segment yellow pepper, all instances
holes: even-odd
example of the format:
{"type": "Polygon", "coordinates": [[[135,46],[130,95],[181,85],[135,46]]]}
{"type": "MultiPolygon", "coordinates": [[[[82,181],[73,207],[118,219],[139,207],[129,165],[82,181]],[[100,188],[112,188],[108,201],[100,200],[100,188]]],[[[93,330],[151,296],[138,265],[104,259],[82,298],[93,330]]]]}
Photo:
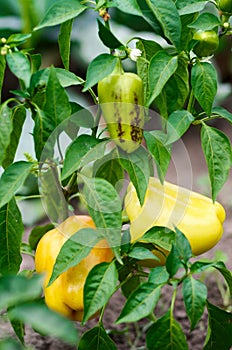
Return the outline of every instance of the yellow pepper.
{"type": "Polygon", "coordinates": [[[61,248],[67,239],[79,230],[83,228],[95,228],[94,222],[92,220],[90,216],[81,215],[83,216],[71,216],[57,227],[49,231],[43,236],[38,245],[36,250],[35,259],[36,273],[45,273],[44,288],[45,301],[48,307],[74,320],[81,321],[83,316],[83,290],[86,278],[90,270],[96,265],[102,262],[110,262],[113,257],[113,253],[106,240],[99,241],[93,248],[87,257],[86,257],[77,265],[68,269],[67,271],[63,273],[48,287],[47,286],[51,276],[54,264],[61,248]]]}
{"type": "MultiPolygon", "coordinates": [[[[183,232],[189,241],[194,255],[202,254],[212,248],[221,239],[223,232],[223,223],[225,219],[225,211],[221,204],[217,202],[213,203],[212,199],[182,187],[166,182],[162,185],[158,179],[151,177],[149,183],[144,202],[141,206],[134,186],[130,182],[125,199],[125,209],[131,223],[130,228],[131,240],[133,242],[143,236],[146,231],[155,226],[163,226],[172,229],[176,227],[183,232]]],[[[155,250],[154,252],[161,260],[159,264],[165,264],[165,258],[155,250]]],[[[162,251],[167,254],[169,252],[162,251]]]]}

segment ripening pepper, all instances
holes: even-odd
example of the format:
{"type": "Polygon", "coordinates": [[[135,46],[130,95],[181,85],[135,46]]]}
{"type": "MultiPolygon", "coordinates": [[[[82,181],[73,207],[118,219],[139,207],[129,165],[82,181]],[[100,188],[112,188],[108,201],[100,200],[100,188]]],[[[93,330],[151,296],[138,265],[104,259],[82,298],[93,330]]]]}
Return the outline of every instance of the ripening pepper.
{"type": "Polygon", "coordinates": [[[57,227],[47,232],[40,240],[37,247],[35,257],[35,265],[37,273],[45,273],[44,288],[45,301],[48,307],[69,318],[74,320],[81,321],[83,316],[83,290],[86,278],[90,270],[96,265],[102,262],[110,262],[113,257],[113,253],[105,239],[97,243],[90,252],[88,256],[83,259],[78,265],[70,268],[59,276],[48,288],[47,285],[50,279],[53,269],[54,264],[61,248],[67,239],[82,228],[95,228],[94,222],[93,222],[91,217],[83,215],[81,216],[71,216],[57,227]]]}
{"type": "Polygon", "coordinates": [[[139,146],[143,137],[144,115],[144,98],[143,83],[140,77],[136,74],[128,72],[123,72],[118,64],[113,72],[113,73],[102,80],[98,82],[98,97],[102,112],[110,134],[112,139],[120,148],[128,153],[135,151],[139,146]]]}
{"type": "Polygon", "coordinates": [[[218,0],[218,8],[223,12],[221,13],[231,15],[232,13],[232,0],[218,0]]]}
{"type": "MultiPolygon", "coordinates": [[[[225,219],[225,211],[221,204],[217,202],[213,203],[212,199],[190,190],[165,181],[162,185],[157,178],[151,177],[149,183],[144,202],[141,206],[134,186],[130,182],[125,199],[125,209],[130,221],[130,232],[132,242],[143,236],[144,233],[154,226],[163,226],[172,229],[176,227],[183,232],[189,241],[194,255],[202,254],[212,248],[221,239],[223,232],[223,223],[225,219]]],[[[163,254],[157,254],[157,251],[153,251],[161,260],[159,264],[165,264],[165,259],[163,254]]],[[[169,252],[163,252],[167,255],[169,252]]]]}

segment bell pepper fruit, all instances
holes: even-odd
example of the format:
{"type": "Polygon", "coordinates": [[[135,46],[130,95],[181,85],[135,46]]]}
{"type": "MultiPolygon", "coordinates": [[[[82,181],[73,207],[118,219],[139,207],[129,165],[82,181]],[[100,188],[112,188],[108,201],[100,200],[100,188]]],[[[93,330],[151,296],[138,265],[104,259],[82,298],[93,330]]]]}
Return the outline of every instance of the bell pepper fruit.
{"type": "Polygon", "coordinates": [[[119,62],[112,74],[109,75],[98,83],[98,97],[104,119],[105,119],[110,135],[113,141],[123,150],[128,153],[130,153],[136,150],[141,142],[143,137],[144,115],[144,98],[143,83],[140,77],[136,74],[123,71],[119,62]]]}
{"type": "MultiPolygon", "coordinates": [[[[148,186],[143,205],[141,206],[135,189],[132,183],[129,184],[125,200],[125,207],[126,213],[130,221],[130,227],[131,241],[134,242],[140,238],[151,228],[155,226],[162,226],[173,230],[175,226],[186,236],[190,243],[194,255],[199,255],[209,250],[216,245],[221,238],[223,233],[223,223],[225,219],[225,211],[222,205],[205,196],[182,187],[176,185],[166,181],[162,185],[158,178],[150,177],[148,186]]],[[[164,265],[166,260],[164,255],[169,253],[161,249],[161,253],[153,251],[160,259],[159,264],[164,265]]],[[[155,259],[153,264],[157,264],[155,259]]]]}
{"type": "Polygon", "coordinates": [[[47,232],[41,239],[38,244],[35,255],[35,265],[37,273],[45,273],[44,286],[44,291],[45,301],[48,307],[58,312],[71,319],[78,321],[82,321],[84,307],[83,304],[83,290],[86,278],[90,270],[96,265],[102,262],[110,262],[113,258],[113,253],[106,240],[102,240],[97,243],[90,252],[88,256],[83,259],[78,265],[70,268],[59,276],[51,285],[47,287],[49,281],[52,273],[54,264],[62,246],[68,238],[83,228],[95,228],[93,220],[88,216],[83,215],[77,216],[69,216],[65,221],[55,228],[47,232]]]}
{"type": "Polygon", "coordinates": [[[218,35],[214,30],[210,30],[206,31],[198,30],[200,31],[195,32],[193,36],[193,39],[197,41],[196,45],[194,46],[193,51],[199,58],[211,56],[217,49],[219,45],[219,39],[218,35]]]}

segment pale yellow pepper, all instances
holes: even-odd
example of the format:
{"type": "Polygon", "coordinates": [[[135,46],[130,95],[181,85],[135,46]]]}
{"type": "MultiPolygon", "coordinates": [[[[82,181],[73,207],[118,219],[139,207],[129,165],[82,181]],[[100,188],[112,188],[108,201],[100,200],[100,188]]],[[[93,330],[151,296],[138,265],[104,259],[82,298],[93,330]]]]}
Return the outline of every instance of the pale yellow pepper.
{"type": "Polygon", "coordinates": [[[90,252],[88,256],[83,259],[78,265],[70,268],[59,276],[48,288],[47,285],[49,282],[56,259],[61,248],[68,238],[78,231],[83,228],[95,228],[93,220],[88,216],[83,215],[81,216],[71,216],[57,227],[49,231],[43,236],[38,245],[36,250],[35,259],[36,273],[45,273],[44,288],[45,301],[48,307],[67,317],[78,321],[82,320],[84,307],[83,302],[83,290],[86,278],[90,270],[96,265],[102,262],[110,262],[113,258],[113,253],[105,239],[97,243],[90,252]]]}
{"type": "MultiPolygon", "coordinates": [[[[221,239],[223,232],[223,223],[225,219],[225,211],[222,205],[217,202],[213,203],[212,199],[190,190],[165,181],[163,186],[157,178],[151,177],[149,183],[144,202],[141,206],[134,186],[130,182],[125,199],[125,209],[130,221],[130,231],[132,242],[143,236],[146,231],[155,226],[164,226],[173,229],[176,227],[183,232],[189,241],[194,255],[202,254],[212,248],[221,239]]],[[[165,259],[161,259],[161,264],[165,263],[165,259]]]]}

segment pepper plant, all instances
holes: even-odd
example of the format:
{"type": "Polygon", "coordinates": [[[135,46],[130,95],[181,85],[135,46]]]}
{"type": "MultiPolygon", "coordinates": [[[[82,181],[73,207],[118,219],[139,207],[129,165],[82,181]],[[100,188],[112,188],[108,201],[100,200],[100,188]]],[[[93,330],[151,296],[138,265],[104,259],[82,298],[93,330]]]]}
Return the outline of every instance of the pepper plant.
{"type": "MultiPolygon", "coordinates": [[[[1,167],[0,190],[0,311],[10,321],[16,336],[16,340],[4,338],[0,342],[1,350],[13,345],[15,349],[25,349],[25,324],[44,336],[51,335],[80,349],[118,349],[112,337],[114,325],[106,325],[104,315],[108,304],[116,293],[121,293],[126,300],[114,324],[135,324],[140,321],[146,324],[144,342],[139,349],[189,349],[185,331],[175,317],[175,305],[177,294],[182,293],[183,303],[192,332],[198,325],[205,311],[208,318],[208,330],[202,350],[229,350],[232,345],[232,312],[212,304],[207,298],[207,286],[200,279],[201,273],[211,268],[220,273],[232,296],[232,273],[222,261],[202,259],[196,256],[214,246],[221,237],[225,211],[217,201],[217,196],[228,179],[232,163],[231,140],[220,128],[220,120],[232,124],[232,113],[217,104],[218,76],[214,58],[222,40],[231,34],[231,1],[167,0],[98,0],[94,1],[61,0],[52,2],[45,15],[31,31],[17,32],[0,39],[0,91],[9,69],[18,82],[18,87],[9,92],[10,98],[1,100],[0,113],[0,163],[1,167]],[[164,180],[172,158],[172,145],[183,137],[190,128],[198,128],[211,184],[211,199],[182,188],[168,183],[164,180]],[[93,54],[83,79],[70,69],[73,22],[87,13],[91,13],[91,21],[96,21],[99,40],[106,50],[98,55],[93,54]],[[23,237],[25,228],[18,201],[31,199],[31,194],[21,196],[22,185],[31,178],[36,179],[39,191],[36,195],[41,199],[47,216],[46,223],[32,228],[27,243],[23,237]],[[42,55],[30,46],[35,35],[53,26],[59,29],[58,44],[62,67],[44,66],[42,55]],[[122,41],[113,24],[114,11],[125,15],[125,26],[137,21],[146,25],[153,37],[141,33],[122,41]],[[18,160],[16,156],[26,118],[33,120],[33,149],[28,149],[24,159],[18,160]],[[103,240],[107,242],[110,253],[106,259],[96,259],[93,268],[84,270],[84,261],[88,264],[89,251],[103,240]],[[166,285],[172,289],[170,304],[162,315],[155,313],[166,285]],[[81,88],[81,95],[90,97],[92,102],[86,107],[74,101],[70,89],[81,88]],[[36,255],[37,264],[27,271],[21,268],[23,254],[36,255]],[[80,224],[80,213],[90,216],[91,227],[80,224]],[[96,325],[84,333],[80,330],[94,316],[96,325]],[[75,319],[77,304],[81,306],[77,333],[76,323],[67,318],[75,319]],[[148,228],[148,222],[156,210],[162,211],[160,221],[152,219],[148,228]],[[38,269],[50,254],[54,254],[47,266],[38,269]],[[63,237],[62,244],[53,239],[51,232],[63,237]],[[157,171],[157,188],[149,185],[157,171]],[[78,224],[70,229],[66,220],[77,220],[78,224]],[[71,303],[67,288],[74,285],[71,303]],[[50,273],[45,282],[40,272],[50,273]],[[148,194],[154,189],[158,192],[154,198],[148,194]],[[172,219],[178,213],[178,220],[167,220],[168,214],[172,219]],[[62,288],[56,289],[62,279],[62,288]],[[208,219],[202,220],[203,212],[208,219]],[[61,308],[60,299],[66,306],[61,308]],[[169,200],[174,202],[170,209],[169,200]],[[67,306],[70,312],[63,312],[67,306]],[[133,202],[128,196],[133,195],[133,202]]],[[[128,345],[132,349],[139,348],[136,343],[128,345]]],[[[84,44],[91,46],[91,37],[84,44]]]]}

